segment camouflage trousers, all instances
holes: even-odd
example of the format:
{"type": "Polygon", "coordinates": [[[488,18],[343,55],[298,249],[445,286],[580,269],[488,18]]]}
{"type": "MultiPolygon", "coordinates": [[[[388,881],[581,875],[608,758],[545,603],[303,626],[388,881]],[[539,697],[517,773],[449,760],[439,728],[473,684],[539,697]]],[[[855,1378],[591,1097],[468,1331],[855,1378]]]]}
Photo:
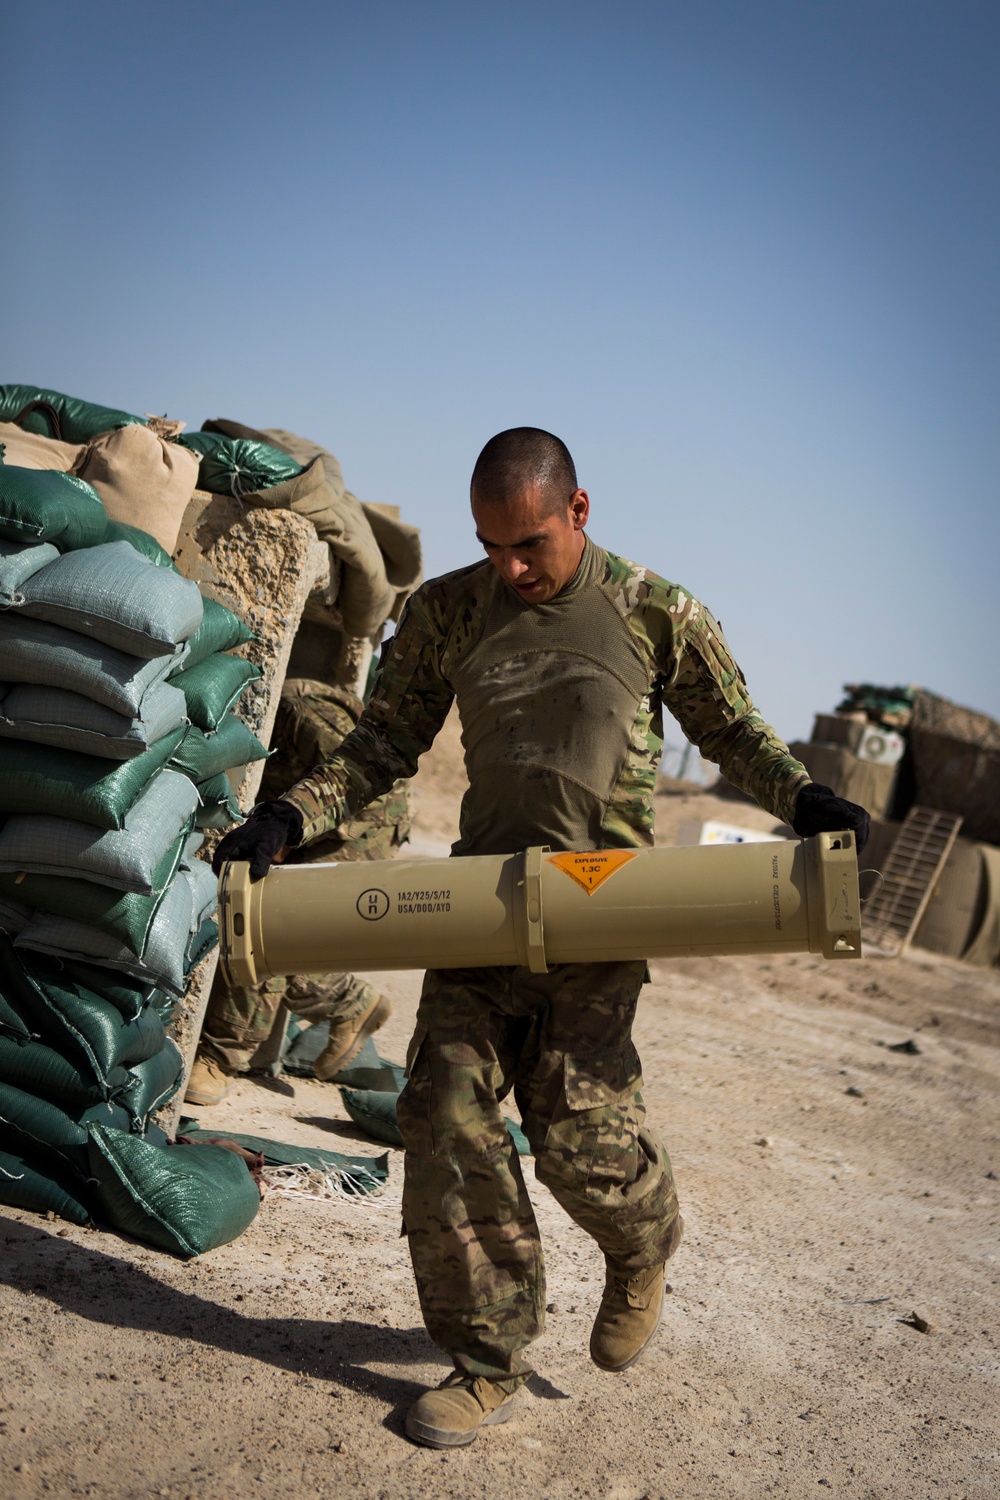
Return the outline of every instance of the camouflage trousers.
{"type": "Polygon", "coordinates": [[[504,1126],[499,1104],[512,1088],[534,1156],[536,1176],[619,1269],[631,1274],[668,1258],[678,1206],[669,1158],[656,1136],[644,1127],[640,1064],[631,1040],[631,1026],[646,964],[639,962],[558,965],[544,975],[521,968],[489,968],[427,972],[407,1062],[408,1081],[398,1102],[398,1120],[406,1149],[402,1213],[425,1323],[432,1339],[462,1369],[515,1387],[531,1373],[521,1351],[543,1330],[546,1298],[541,1242],[515,1148],[504,1126]]]}
{"type": "Polygon", "coordinates": [[[369,1010],[381,998],[372,987],[352,974],[301,975],[274,977],[254,987],[228,987],[217,973],[199,1044],[199,1054],[212,1057],[230,1073],[247,1071],[258,1049],[267,1042],[283,1008],[307,1022],[350,1019],[369,1010]]]}

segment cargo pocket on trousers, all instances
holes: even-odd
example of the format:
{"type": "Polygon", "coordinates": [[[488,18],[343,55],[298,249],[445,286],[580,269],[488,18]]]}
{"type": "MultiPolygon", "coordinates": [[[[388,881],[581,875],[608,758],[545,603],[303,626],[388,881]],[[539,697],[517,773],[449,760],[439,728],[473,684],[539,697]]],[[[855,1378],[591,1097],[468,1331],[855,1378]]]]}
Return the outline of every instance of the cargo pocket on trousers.
{"type": "Polygon", "coordinates": [[[397,1100],[397,1121],[405,1149],[418,1156],[434,1155],[434,1137],[432,1119],[432,1083],[426,1043],[427,1035],[426,1027],[417,1027],[406,1052],[406,1083],[397,1100]]]}
{"type": "Polygon", "coordinates": [[[560,1182],[600,1194],[633,1181],[638,1169],[638,1133],[643,1114],[638,1086],[641,1080],[640,1061],[631,1042],[615,1053],[564,1054],[563,1062],[563,1087],[546,1134],[544,1153],[547,1167],[560,1182]]]}

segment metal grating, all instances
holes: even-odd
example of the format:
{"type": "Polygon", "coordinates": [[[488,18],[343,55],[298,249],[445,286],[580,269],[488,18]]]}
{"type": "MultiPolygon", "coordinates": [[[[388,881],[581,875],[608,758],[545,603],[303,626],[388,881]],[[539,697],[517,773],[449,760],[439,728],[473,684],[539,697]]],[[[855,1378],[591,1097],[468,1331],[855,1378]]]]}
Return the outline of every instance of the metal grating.
{"type": "Polygon", "coordinates": [[[870,941],[882,943],[896,941],[900,952],[906,948],[915,933],[962,824],[962,817],[915,805],[909,812],[885,862],[882,887],[866,904],[863,915],[863,935],[870,941]]]}

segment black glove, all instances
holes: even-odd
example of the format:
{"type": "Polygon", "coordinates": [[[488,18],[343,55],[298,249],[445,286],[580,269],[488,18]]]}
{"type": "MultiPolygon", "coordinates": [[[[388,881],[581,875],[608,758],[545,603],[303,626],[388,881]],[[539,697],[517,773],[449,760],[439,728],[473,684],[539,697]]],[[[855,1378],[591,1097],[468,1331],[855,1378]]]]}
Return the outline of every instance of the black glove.
{"type": "Polygon", "coordinates": [[[870,818],[868,812],[860,806],[836,795],[832,789],[822,784],[810,783],[803,787],[798,796],[791,827],[799,837],[810,837],[825,831],[851,830],[855,832],[858,855],[862,852],[870,834],[870,818]]]}
{"type": "Polygon", "coordinates": [[[282,800],[259,803],[252,809],[245,822],[227,833],[216,848],[212,863],[213,870],[218,876],[223,863],[233,861],[250,861],[250,880],[257,881],[265,875],[278,852],[286,845],[296,845],[301,842],[303,827],[302,813],[292,804],[282,800]]]}

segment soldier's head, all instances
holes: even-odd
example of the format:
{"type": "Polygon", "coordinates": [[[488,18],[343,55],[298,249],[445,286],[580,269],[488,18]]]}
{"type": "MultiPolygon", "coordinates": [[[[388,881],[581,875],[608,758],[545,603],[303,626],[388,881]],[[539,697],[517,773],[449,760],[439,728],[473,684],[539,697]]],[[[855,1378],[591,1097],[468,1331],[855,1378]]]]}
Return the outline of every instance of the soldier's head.
{"type": "Polygon", "coordinates": [[[522,598],[531,603],[544,603],[556,596],[573,577],[584,548],[583,530],[589,517],[589,497],[578,485],[574,462],[565,444],[556,436],[540,429],[522,426],[499,433],[486,444],[475,464],[470,488],[473,515],[479,539],[504,581],[522,598]]]}

